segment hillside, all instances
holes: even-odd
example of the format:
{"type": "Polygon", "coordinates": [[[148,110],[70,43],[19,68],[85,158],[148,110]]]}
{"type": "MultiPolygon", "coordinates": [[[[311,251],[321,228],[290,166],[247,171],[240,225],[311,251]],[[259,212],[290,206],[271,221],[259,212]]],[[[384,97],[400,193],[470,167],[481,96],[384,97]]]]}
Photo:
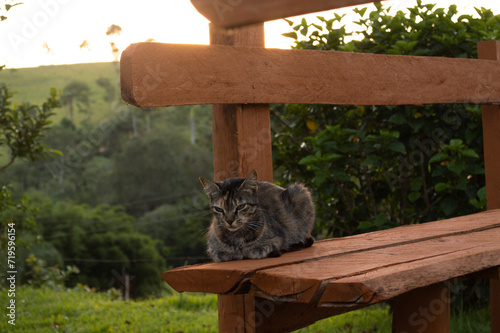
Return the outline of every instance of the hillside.
{"type": "MultiPolygon", "coordinates": [[[[118,92],[119,82],[119,63],[116,62],[112,63],[98,63],[46,66],[42,66],[33,68],[7,69],[0,71],[0,82],[7,84],[10,90],[17,93],[12,100],[18,103],[30,101],[30,103],[41,104],[46,99],[49,94],[49,90],[53,87],[62,91],[64,87],[73,81],[80,81],[86,83],[90,89],[90,115],[86,115],[75,111],[75,121],[77,122],[90,116],[91,120],[95,121],[100,119],[110,112],[110,103],[104,101],[105,94],[105,90],[96,83],[96,80],[102,77],[110,80],[111,83],[116,84],[116,92],[118,92]]],[[[54,123],[58,123],[62,117],[68,117],[68,110],[63,107],[53,119],[54,123]]],[[[120,96],[115,93],[115,99],[120,96]]]]}

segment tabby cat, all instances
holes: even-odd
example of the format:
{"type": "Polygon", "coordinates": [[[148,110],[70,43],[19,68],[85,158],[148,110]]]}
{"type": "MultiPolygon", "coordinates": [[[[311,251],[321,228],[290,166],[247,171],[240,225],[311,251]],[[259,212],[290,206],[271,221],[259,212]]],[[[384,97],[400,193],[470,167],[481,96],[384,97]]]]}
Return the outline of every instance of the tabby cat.
{"type": "Polygon", "coordinates": [[[210,200],[210,204],[213,215],[212,222],[207,235],[208,253],[211,258],[217,262],[246,259],[257,259],[280,255],[284,252],[297,250],[311,246],[315,242],[311,234],[315,218],[315,210],[309,190],[301,184],[294,184],[285,189],[269,182],[258,181],[256,170],[252,170],[246,178],[230,178],[220,182],[213,182],[199,177],[210,200]]]}

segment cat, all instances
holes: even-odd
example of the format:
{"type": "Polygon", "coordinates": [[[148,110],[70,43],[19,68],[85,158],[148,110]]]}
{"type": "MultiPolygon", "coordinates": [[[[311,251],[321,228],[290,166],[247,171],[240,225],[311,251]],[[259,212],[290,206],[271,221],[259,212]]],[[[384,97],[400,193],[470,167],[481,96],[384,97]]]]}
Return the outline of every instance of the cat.
{"type": "Polygon", "coordinates": [[[221,182],[213,182],[200,177],[201,182],[210,200],[210,205],[213,215],[211,224],[207,234],[208,254],[213,261],[218,262],[247,259],[257,259],[280,256],[284,252],[293,251],[308,247],[314,243],[314,239],[311,235],[315,219],[315,209],[309,190],[301,184],[294,184],[285,189],[269,182],[258,181],[257,170],[252,170],[246,178],[229,178],[221,182]]]}

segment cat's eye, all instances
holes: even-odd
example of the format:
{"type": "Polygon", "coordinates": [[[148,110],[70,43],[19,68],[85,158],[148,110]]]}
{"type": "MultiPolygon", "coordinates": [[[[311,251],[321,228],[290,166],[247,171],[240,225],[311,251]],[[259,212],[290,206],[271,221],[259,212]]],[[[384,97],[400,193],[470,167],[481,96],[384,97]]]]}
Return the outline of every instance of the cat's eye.
{"type": "Polygon", "coordinates": [[[224,213],[224,210],[222,208],[218,207],[213,207],[214,211],[218,213],[222,213],[220,214],[224,213]]]}
{"type": "Polygon", "coordinates": [[[247,204],[246,203],[242,203],[244,204],[241,204],[237,206],[237,210],[242,210],[246,208],[247,204]]]}

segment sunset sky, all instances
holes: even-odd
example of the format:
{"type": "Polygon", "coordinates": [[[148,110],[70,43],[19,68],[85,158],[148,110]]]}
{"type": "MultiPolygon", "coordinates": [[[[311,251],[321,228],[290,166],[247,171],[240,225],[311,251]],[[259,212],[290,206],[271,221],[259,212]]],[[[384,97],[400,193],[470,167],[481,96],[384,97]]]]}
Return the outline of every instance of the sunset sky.
{"type": "MultiPolygon", "coordinates": [[[[8,68],[31,67],[46,65],[89,62],[113,61],[110,42],[114,42],[121,51],[131,43],[153,39],[158,42],[175,43],[208,44],[208,21],[194,9],[189,0],[145,0],[141,1],[117,0],[98,1],[94,0],[81,1],[69,0],[39,0],[37,1],[26,1],[21,5],[13,7],[9,12],[1,11],[0,15],[6,15],[8,19],[0,23],[0,64],[6,64],[8,68]],[[120,35],[106,36],[107,28],[113,24],[122,27],[120,35]]],[[[280,35],[290,30],[288,25],[282,20],[266,23],[266,46],[274,48],[288,48],[291,44],[291,40],[280,35]]],[[[460,13],[475,13],[471,1],[457,0],[443,0],[427,1],[423,3],[437,3],[439,7],[447,8],[451,4],[457,4],[460,13]]],[[[474,1],[474,6],[492,8],[495,14],[500,14],[500,1],[495,0],[474,1]]],[[[415,5],[416,0],[391,0],[384,3],[392,6],[394,11],[415,5]]],[[[317,15],[332,17],[332,11],[309,15],[310,20],[317,15]]],[[[352,8],[334,10],[338,13],[352,13],[352,8]]],[[[351,21],[358,18],[353,15],[351,21]]],[[[345,19],[344,23],[348,23],[350,19],[345,19]]]]}

